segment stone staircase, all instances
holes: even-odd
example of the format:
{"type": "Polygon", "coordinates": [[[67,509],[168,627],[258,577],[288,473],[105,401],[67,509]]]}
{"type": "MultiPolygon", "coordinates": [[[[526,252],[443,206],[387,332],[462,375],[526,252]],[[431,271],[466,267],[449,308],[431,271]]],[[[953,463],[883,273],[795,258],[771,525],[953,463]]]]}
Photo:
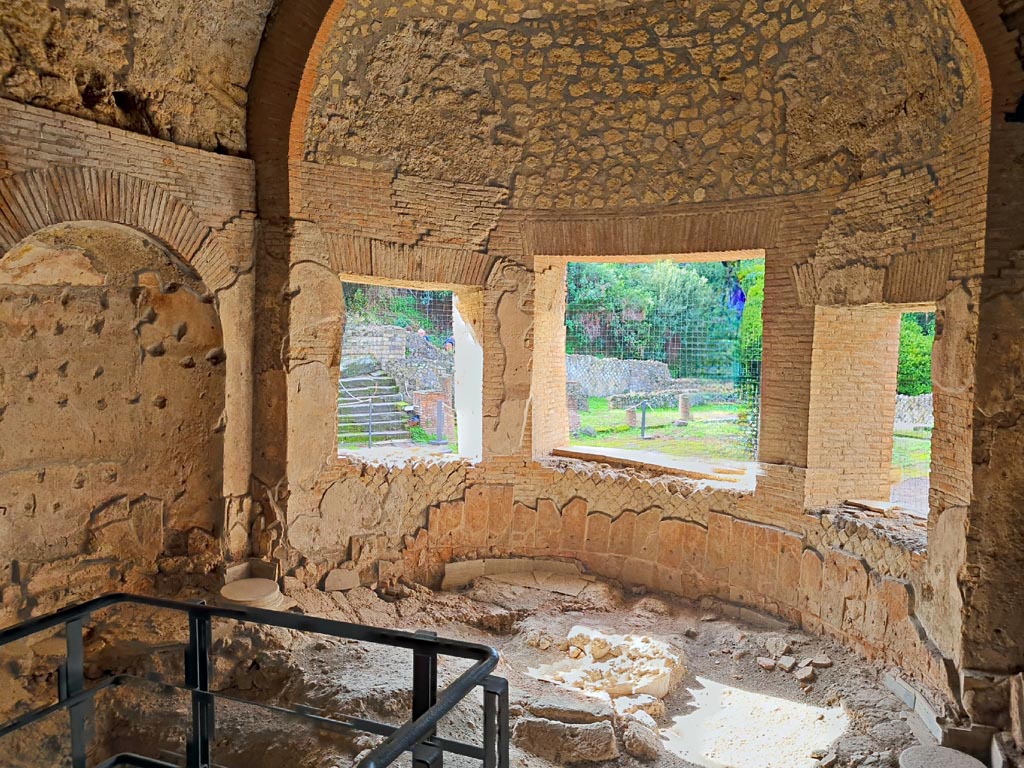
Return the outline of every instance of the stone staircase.
{"type": "Polygon", "coordinates": [[[351,376],[340,380],[338,402],[338,438],[340,446],[354,448],[368,445],[371,425],[374,444],[412,439],[407,427],[407,417],[401,407],[402,399],[396,381],[381,370],[369,373],[351,376]]]}

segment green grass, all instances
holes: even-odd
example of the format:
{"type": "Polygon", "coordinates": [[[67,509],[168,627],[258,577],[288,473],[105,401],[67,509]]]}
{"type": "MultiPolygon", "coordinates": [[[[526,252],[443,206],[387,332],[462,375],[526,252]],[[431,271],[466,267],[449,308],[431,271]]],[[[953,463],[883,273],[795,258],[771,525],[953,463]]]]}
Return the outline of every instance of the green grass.
{"type": "Polygon", "coordinates": [[[649,409],[647,413],[648,439],[642,439],[639,427],[627,427],[625,410],[611,409],[606,398],[591,397],[589,401],[590,412],[580,412],[580,429],[589,427],[597,432],[597,436],[572,435],[570,446],[602,447],[653,452],[681,458],[701,457],[740,460],[750,460],[743,442],[744,434],[736,418],[739,410],[736,404],[719,404],[696,406],[691,409],[691,420],[686,426],[676,426],[672,423],[678,418],[678,408],[649,409]]]}
{"type": "Polygon", "coordinates": [[[923,478],[929,476],[931,457],[931,430],[901,431],[896,433],[894,439],[893,467],[901,470],[903,479],[923,478]]]}

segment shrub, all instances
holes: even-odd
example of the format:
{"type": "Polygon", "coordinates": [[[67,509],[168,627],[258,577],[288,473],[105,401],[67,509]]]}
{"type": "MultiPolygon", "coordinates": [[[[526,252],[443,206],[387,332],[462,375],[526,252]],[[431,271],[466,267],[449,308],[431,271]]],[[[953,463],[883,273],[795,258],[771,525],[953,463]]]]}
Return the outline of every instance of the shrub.
{"type": "Polygon", "coordinates": [[[915,396],[930,393],[932,389],[932,354],[934,339],[934,321],[933,316],[916,313],[906,313],[901,318],[897,388],[899,394],[915,396]]]}

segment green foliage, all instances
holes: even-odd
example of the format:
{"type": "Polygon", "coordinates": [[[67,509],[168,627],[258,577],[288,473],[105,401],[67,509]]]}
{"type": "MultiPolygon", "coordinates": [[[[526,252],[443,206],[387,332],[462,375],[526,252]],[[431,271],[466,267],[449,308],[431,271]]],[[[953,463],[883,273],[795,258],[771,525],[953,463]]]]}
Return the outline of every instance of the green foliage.
{"type": "Polygon", "coordinates": [[[915,396],[930,393],[932,389],[932,353],[935,335],[935,324],[934,315],[929,313],[907,313],[902,316],[900,330],[899,361],[897,379],[897,390],[899,394],[915,396]]]}
{"type": "Polygon", "coordinates": [[[738,277],[746,298],[737,341],[738,375],[736,383],[740,402],[738,420],[744,435],[744,443],[750,457],[756,458],[759,439],[760,416],[759,411],[763,332],[763,313],[765,266],[763,260],[749,262],[743,262],[738,277]]]}
{"type": "Polygon", "coordinates": [[[433,438],[431,434],[426,431],[422,426],[414,426],[409,429],[411,438],[414,443],[429,443],[433,438]]]}
{"type": "Polygon", "coordinates": [[[733,302],[738,270],[753,262],[733,262],[679,263],[664,261],[655,263],[629,264],[605,263],[570,263],[567,276],[568,286],[566,321],[568,352],[624,359],[657,360],[668,364],[673,375],[729,379],[733,374],[733,342],[741,318],[733,302]]]}
{"type": "Polygon", "coordinates": [[[432,342],[440,347],[452,331],[450,291],[424,291],[347,283],[342,283],[347,317],[355,321],[416,329],[424,328],[432,342]]]}

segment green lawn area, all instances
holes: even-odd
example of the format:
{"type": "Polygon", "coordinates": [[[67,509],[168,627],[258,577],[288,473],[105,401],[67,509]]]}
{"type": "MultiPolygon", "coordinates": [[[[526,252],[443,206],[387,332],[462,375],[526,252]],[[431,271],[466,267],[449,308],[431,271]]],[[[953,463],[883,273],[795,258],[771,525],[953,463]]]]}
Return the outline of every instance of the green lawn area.
{"type": "Polygon", "coordinates": [[[908,479],[928,477],[930,469],[931,453],[931,440],[932,432],[928,430],[902,431],[896,433],[894,439],[893,467],[902,470],[902,479],[908,479]]]}
{"type": "Polygon", "coordinates": [[[738,421],[738,406],[734,404],[717,404],[691,407],[691,420],[686,426],[676,426],[672,423],[678,418],[677,408],[649,409],[647,413],[648,439],[641,439],[639,427],[631,428],[626,425],[626,410],[610,409],[606,398],[591,397],[589,401],[590,412],[580,412],[580,430],[588,428],[597,431],[595,436],[573,434],[569,446],[603,447],[656,452],[675,457],[695,457],[729,459],[742,461],[751,460],[744,445],[743,432],[738,421]]]}

